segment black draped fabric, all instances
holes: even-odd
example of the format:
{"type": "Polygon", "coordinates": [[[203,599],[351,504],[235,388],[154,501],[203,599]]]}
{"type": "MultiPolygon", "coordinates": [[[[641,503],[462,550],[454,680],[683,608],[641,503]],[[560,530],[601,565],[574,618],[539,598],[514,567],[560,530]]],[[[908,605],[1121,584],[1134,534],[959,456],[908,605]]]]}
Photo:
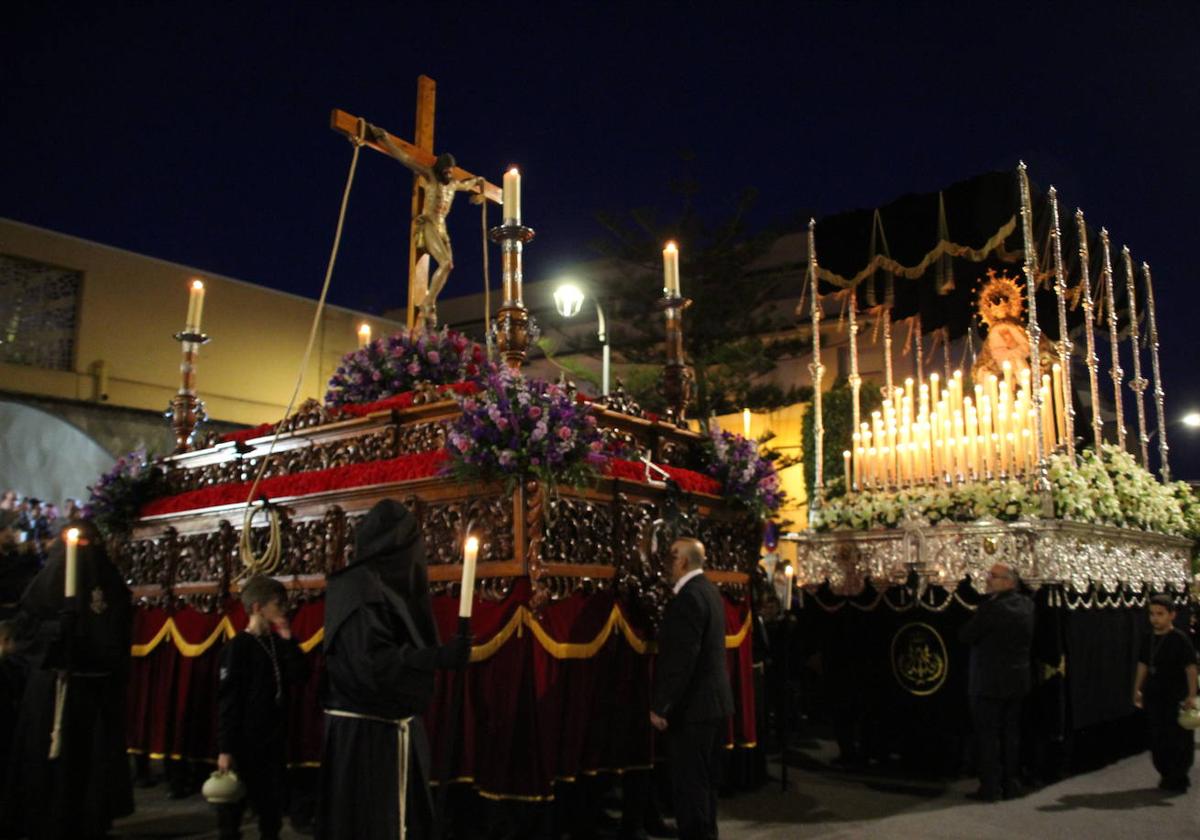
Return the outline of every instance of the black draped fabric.
{"type": "Polygon", "coordinates": [[[1132,692],[1140,639],[1146,624],[1145,611],[1141,609],[1097,609],[1070,610],[1067,618],[1065,631],[1066,653],[1072,728],[1079,729],[1129,716],[1133,713],[1132,692]]]}
{"type": "Polygon", "coordinates": [[[429,795],[429,749],[420,716],[433,698],[436,636],[425,565],[425,551],[414,516],[400,503],[386,499],[375,506],[357,529],[355,562],[327,579],[324,645],[327,680],[325,708],[362,717],[326,716],[318,836],[327,840],[392,840],[399,835],[398,730],[390,721],[413,716],[407,795],[409,837],[427,837],[432,817],[432,804],[429,795]]]}
{"type": "Polygon", "coordinates": [[[110,562],[95,532],[84,528],[89,540],[79,546],[78,595],[74,612],[64,613],[65,560],[61,544],[25,592],[18,617],[19,634],[26,647],[31,669],[7,773],[0,824],[17,836],[77,840],[104,837],[114,819],[133,812],[132,792],[125,750],[125,689],[130,657],[131,598],[129,589],[110,562]],[[68,674],[61,730],[61,753],[56,759],[49,759],[58,674],[68,674]]]}

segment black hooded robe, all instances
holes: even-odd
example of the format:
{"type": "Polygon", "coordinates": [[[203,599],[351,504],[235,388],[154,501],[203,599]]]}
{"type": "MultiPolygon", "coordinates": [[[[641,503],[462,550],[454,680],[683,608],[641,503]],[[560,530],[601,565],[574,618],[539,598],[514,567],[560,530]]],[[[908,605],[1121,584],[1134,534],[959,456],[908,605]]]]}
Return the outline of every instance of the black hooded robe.
{"type": "Polygon", "coordinates": [[[408,837],[417,840],[430,836],[433,823],[428,742],[419,716],[426,710],[434,692],[434,656],[438,642],[429,592],[424,549],[415,517],[400,503],[386,499],[375,506],[357,529],[355,562],[327,578],[324,644],[326,674],[325,727],[317,837],[323,840],[396,840],[399,836],[399,785],[397,725],[388,722],[412,716],[406,802],[408,837]],[[364,717],[331,716],[330,710],[364,717]]]}
{"type": "Polygon", "coordinates": [[[131,593],[116,568],[111,564],[97,537],[79,547],[76,609],[67,623],[74,623],[70,647],[70,673],[62,719],[61,752],[58,758],[49,759],[58,673],[68,659],[63,638],[65,558],[61,544],[30,585],[22,599],[17,620],[19,637],[27,642],[30,670],[7,772],[0,821],[3,836],[27,836],[36,840],[86,840],[105,837],[114,819],[134,812],[125,740],[125,695],[129,666],[131,631],[131,593]]]}

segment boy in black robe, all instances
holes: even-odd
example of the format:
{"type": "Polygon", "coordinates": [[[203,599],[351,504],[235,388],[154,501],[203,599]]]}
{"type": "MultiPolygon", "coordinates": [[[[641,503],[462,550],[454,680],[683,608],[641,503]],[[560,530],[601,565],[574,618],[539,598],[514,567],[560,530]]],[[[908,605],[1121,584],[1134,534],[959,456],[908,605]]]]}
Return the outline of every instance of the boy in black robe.
{"type": "Polygon", "coordinates": [[[27,588],[15,619],[17,638],[22,645],[30,668],[12,748],[0,817],[0,835],[59,840],[90,840],[104,837],[115,818],[133,813],[133,800],[125,745],[125,698],[130,653],[131,594],[117,569],[110,563],[97,530],[87,522],[70,523],[80,531],[77,553],[77,595],[69,606],[64,596],[65,556],[62,540],[56,540],[47,563],[27,588]],[[57,747],[51,758],[52,741],[57,747]]]}
{"type": "Polygon", "coordinates": [[[285,612],[287,591],[277,579],[258,575],[245,581],[240,596],[249,619],[246,629],[234,637],[221,651],[218,693],[218,770],[235,770],[245,787],[246,797],[242,801],[216,806],[221,840],[237,840],[247,800],[258,815],[260,837],[266,840],[278,839],[286,795],[286,715],[288,687],[303,678],[305,666],[302,652],[292,636],[285,612]]]}
{"type": "Polygon", "coordinates": [[[354,562],[327,578],[324,644],[327,683],[325,729],[317,835],[321,840],[393,840],[402,836],[401,811],[409,840],[431,837],[433,819],[429,788],[429,748],[420,717],[433,697],[435,669],[462,669],[469,658],[470,640],[460,635],[447,645],[439,645],[432,612],[424,549],[415,516],[397,501],[384,500],[375,505],[356,530],[354,562]],[[406,794],[402,802],[399,792],[403,783],[406,794]]]}
{"type": "Polygon", "coordinates": [[[1143,641],[1138,662],[1133,704],[1145,710],[1153,764],[1161,777],[1159,788],[1175,793],[1186,792],[1190,784],[1188,775],[1194,759],[1194,731],[1179,726],[1178,719],[1181,704],[1194,707],[1197,699],[1197,662],[1196,651],[1187,635],[1174,626],[1176,614],[1175,605],[1168,596],[1158,595],[1150,599],[1149,616],[1152,632],[1143,641]]]}

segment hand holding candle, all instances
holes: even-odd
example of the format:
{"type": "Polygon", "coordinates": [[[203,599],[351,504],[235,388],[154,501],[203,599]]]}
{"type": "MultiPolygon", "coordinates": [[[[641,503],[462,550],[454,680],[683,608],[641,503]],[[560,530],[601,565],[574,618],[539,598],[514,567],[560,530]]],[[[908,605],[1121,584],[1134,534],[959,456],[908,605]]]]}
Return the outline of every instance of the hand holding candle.
{"type": "Polygon", "coordinates": [[[76,597],[77,592],[78,565],[77,558],[77,550],[79,538],[79,529],[70,527],[65,534],[65,575],[64,594],[66,598],[76,597]]]}
{"type": "Polygon", "coordinates": [[[472,613],[473,599],[475,584],[478,549],[478,539],[472,536],[467,538],[464,545],[463,568],[462,573],[460,597],[459,617],[463,619],[469,619],[472,613]]]}

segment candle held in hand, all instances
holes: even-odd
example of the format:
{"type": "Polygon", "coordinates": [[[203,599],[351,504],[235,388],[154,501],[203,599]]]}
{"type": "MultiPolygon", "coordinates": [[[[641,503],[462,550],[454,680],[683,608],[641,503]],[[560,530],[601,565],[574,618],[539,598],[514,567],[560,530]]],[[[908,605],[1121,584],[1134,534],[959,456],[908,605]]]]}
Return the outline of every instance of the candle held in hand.
{"type": "Polygon", "coordinates": [[[519,224],[521,220],[521,176],[517,167],[513,166],[503,175],[503,215],[505,223],[519,224]]]}
{"type": "Polygon", "coordinates": [[[65,538],[65,576],[64,595],[68,598],[74,597],[77,593],[77,551],[79,536],[79,529],[71,528],[66,531],[65,538]]]}
{"type": "Polygon", "coordinates": [[[477,538],[472,536],[467,539],[464,546],[463,567],[461,584],[459,618],[471,618],[476,574],[476,564],[479,544],[477,538]]]}

